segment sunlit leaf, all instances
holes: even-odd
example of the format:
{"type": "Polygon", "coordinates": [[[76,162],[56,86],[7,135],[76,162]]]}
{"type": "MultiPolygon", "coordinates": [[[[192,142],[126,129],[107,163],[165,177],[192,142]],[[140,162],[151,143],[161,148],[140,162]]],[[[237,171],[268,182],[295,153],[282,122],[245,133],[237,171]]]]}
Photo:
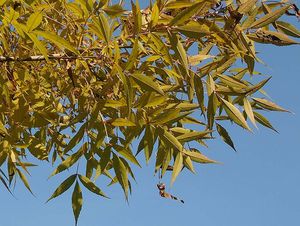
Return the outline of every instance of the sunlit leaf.
{"type": "Polygon", "coordinates": [[[273,22],[284,14],[290,7],[290,5],[286,5],[281,8],[274,11],[262,17],[254,22],[250,27],[251,28],[260,28],[265,26],[273,22]]]}
{"type": "Polygon", "coordinates": [[[172,174],[171,183],[172,185],[175,181],[177,177],[182,169],[183,165],[183,157],[182,152],[177,152],[174,164],[172,174]]]}

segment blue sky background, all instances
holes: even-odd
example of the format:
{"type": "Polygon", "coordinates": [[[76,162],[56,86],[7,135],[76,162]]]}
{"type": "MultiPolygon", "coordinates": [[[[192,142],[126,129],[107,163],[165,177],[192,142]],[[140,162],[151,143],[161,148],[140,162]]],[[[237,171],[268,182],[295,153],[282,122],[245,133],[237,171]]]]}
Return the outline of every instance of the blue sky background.
{"type": "MultiPolygon", "coordinates": [[[[102,188],[112,199],[107,200],[84,191],[84,204],[79,221],[79,226],[96,226],[100,225],[119,226],[173,226],[192,225],[215,226],[265,226],[300,225],[300,152],[299,148],[300,140],[300,107],[299,103],[300,79],[298,69],[300,65],[298,46],[285,47],[259,46],[260,56],[269,66],[258,65],[257,70],[273,77],[265,88],[273,101],[295,113],[272,113],[267,115],[279,134],[260,126],[258,130],[251,134],[235,126],[230,127],[231,136],[235,142],[238,152],[236,153],[218,139],[210,143],[204,154],[223,163],[218,165],[197,165],[197,175],[184,171],[179,177],[172,188],[167,188],[168,191],[185,200],[185,204],[160,197],[156,188],[157,178],[153,176],[154,166],[153,162],[136,171],[137,184],[133,184],[133,192],[128,205],[125,201],[121,188],[117,185],[102,188]]],[[[33,190],[37,197],[30,195],[20,182],[15,191],[16,199],[9,195],[4,188],[0,185],[0,226],[32,226],[75,225],[71,205],[71,191],[45,205],[45,202],[57,186],[66,177],[58,176],[47,181],[48,177],[54,169],[41,163],[41,166],[31,170],[33,175],[29,179],[33,190]]],[[[300,25],[294,20],[297,27],[300,25]]]]}

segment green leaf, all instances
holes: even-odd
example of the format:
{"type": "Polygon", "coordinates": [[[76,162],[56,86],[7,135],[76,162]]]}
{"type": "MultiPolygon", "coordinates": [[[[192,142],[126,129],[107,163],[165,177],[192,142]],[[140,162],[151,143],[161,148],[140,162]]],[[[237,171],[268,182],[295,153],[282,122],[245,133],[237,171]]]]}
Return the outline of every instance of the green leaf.
{"type": "Polygon", "coordinates": [[[245,2],[241,4],[238,9],[238,13],[243,14],[245,14],[249,12],[255,5],[257,1],[258,0],[246,0],[248,1],[243,1],[245,2]]]}
{"type": "Polygon", "coordinates": [[[74,182],[77,176],[78,175],[74,174],[70,176],[61,183],[53,193],[51,196],[46,202],[48,202],[52,199],[57,197],[62,194],[70,188],[74,182]]]}
{"type": "Polygon", "coordinates": [[[8,135],[7,130],[2,122],[0,120],[0,133],[3,133],[8,135]]]}
{"type": "Polygon", "coordinates": [[[278,132],[271,124],[264,116],[256,112],[254,112],[254,116],[256,121],[262,125],[273,130],[278,133],[278,132]]]}
{"type": "Polygon", "coordinates": [[[271,111],[278,111],[285,112],[289,112],[289,111],[283,108],[268,100],[260,98],[252,98],[255,102],[257,104],[265,109],[267,109],[271,111]]]}
{"type": "Polygon", "coordinates": [[[181,171],[183,166],[183,157],[182,152],[177,152],[175,160],[173,167],[172,175],[171,180],[171,186],[174,183],[177,177],[181,171]]]}
{"type": "Polygon", "coordinates": [[[118,152],[118,153],[131,162],[135,164],[140,167],[141,167],[141,166],[138,161],[132,153],[130,149],[126,148],[128,149],[122,147],[118,148],[116,146],[114,147],[118,152]]]}
{"type": "Polygon", "coordinates": [[[31,32],[32,33],[27,33],[28,37],[33,41],[34,45],[41,53],[45,58],[46,60],[50,60],[48,58],[48,52],[46,48],[42,42],[36,37],[36,35],[31,32]]]}
{"type": "Polygon", "coordinates": [[[225,110],[228,115],[235,123],[248,130],[251,131],[251,130],[242,114],[233,104],[229,102],[222,98],[221,99],[222,103],[223,102],[225,110]]]}
{"type": "Polygon", "coordinates": [[[164,138],[175,148],[179,151],[183,151],[183,147],[182,145],[174,135],[166,130],[167,129],[161,128],[160,131],[163,137],[164,138]]]}
{"type": "Polygon", "coordinates": [[[142,17],[141,10],[139,4],[138,0],[137,2],[136,0],[136,5],[135,5],[132,0],[131,3],[132,9],[134,21],[134,33],[135,35],[139,34],[142,28],[142,17]]]}
{"type": "Polygon", "coordinates": [[[207,120],[208,120],[207,124],[207,128],[211,130],[212,130],[214,124],[215,118],[214,120],[218,104],[218,100],[216,94],[213,92],[209,97],[207,111],[207,120]]]}
{"type": "Polygon", "coordinates": [[[43,17],[42,11],[38,11],[40,12],[34,12],[33,15],[32,13],[28,19],[27,24],[26,22],[27,31],[30,32],[36,28],[41,24],[43,17]]]}
{"type": "Polygon", "coordinates": [[[134,73],[136,74],[132,74],[131,76],[138,85],[142,88],[148,91],[154,91],[162,95],[164,95],[164,93],[161,88],[151,77],[142,75],[143,74],[134,73]]]}
{"type": "Polygon", "coordinates": [[[77,181],[74,188],[72,196],[72,206],[73,212],[75,219],[75,225],[77,225],[78,220],[82,207],[83,200],[81,188],[80,187],[78,181],[77,181]]]}
{"type": "Polygon", "coordinates": [[[267,78],[269,79],[266,79],[256,85],[251,87],[245,90],[247,90],[247,93],[245,94],[250,95],[261,89],[271,78],[267,78]]]}
{"type": "Polygon", "coordinates": [[[284,46],[291,45],[300,44],[300,43],[292,39],[291,39],[286,35],[284,33],[272,31],[262,30],[261,30],[253,34],[248,35],[249,38],[257,42],[262,43],[269,44],[273,44],[279,46],[284,46]]]}
{"type": "Polygon", "coordinates": [[[77,152],[70,156],[66,159],[54,170],[50,176],[50,177],[55,175],[67,169],[68,169],[77,162],[82,155],[86,152],[88,145],[88,143],[84,143],[80,149],[77,152]]]}
{"type": "Polygon", "coordinates": [[[111,151],[111,147],[106,147],[103,151],[101,155],[100,161],[101,171],[103,172],[105,169],[107,165],[110,160],[111,151]]]}
{"type": "Polygon", "coordinates": [[[118,118],[114,119],[111,123],[112,125],[116,127],[131,126],[136,126],[135,123],[127,119],[123,118],[118,118]]]}
{"type": "Polygon", "coordinates": [[[122,8],[122,6],[118,4],[115,4],[113,5],[102,8],[103,11],[110,16],[114,18],[119,16],[126,11],[122,8]]]}
{"type": "Polygon", "coordinates": [[[203,2],[196,3],[193,5],[189,7],[188,7],[180,12],[170,21],[169,26],[171,26],[183,24],[187,21],[191,19],[190,18],[196,14],[197,14],[207,9],[207,8],[209,4],[207,1],[201,1],[203,2]]]}
{"type": "Polygon", "coordinates": [[[189,67],[187,55],[186,50],[184,48],[183,43],[182,45],[181,41],[177,35],[174,34],[169,36],[170,40],[173,50],[174,48],[175,54],[175,55],[179,60],[181,64],[185,70],[185,72],[188,76],[189,72],[189,67]]]}
{"type": "Polygon", "coordinates": [[[160,15],[159,8],[157,5],[157,2],[155,2],[152,8],[151,19],[150,23],[151,27],[155,27],[157,25],[159,18],[159,13],[160,15]]]}
{"type": "Polygon", "coordinates": [[[277,21],[276,23],[279,29],[280,30],[287,35],[292,36],[298,38],[300,38],[300,32],[296,27],[289,23],[282,21],[277,21]]]}
{"type": "Polygon", "coordinates": [[[183,8],[190,7],[194,4],[193,2],[183,1],[168,1],[165,6],[166,9],[179,9],[183,8]]]}
{"type": "Polygon", "coordinates": [[[187,132],[183,134],[176,137],[180,142],[187,142],[196,140],[200,139],[209,138],[211,137],[207,136],[209,134],[213,131],[209,130],[207,131],[199,132],[197,131],[187,132]]]}
{"type": "Polygon", "coordinates": [[[245,97],[243,100],[244,105],[244,109],[248,117],[255,127],[257,128],[257,126],[255,120],[254,114],[250,103],[248,99],[245,97]]]}
{"type": "Polygon", "coordinates": [[[111,33],[109,25],[109,23],[106,16],[103,15],[103,13],[100,13],[99,16],[99,23],[101,32],[103,35],[105,39],[106,43],[109,43],[110,39],[110,35],[111,33]]]}
{"type": "Polygon", "coordinates": [[[204,104],[204,92],[203,83],[200,77],[196,75],[194,77],[194,82],[196,95],[198,102],[198,103],[200,106],[202,114],[204,115],[206,110],[204,104]]]}
{"type": "Polygon", "coordinates": [[[72,138],[64,149],[64,153],[66,154],[67,153],[77,145],[81,140],[82,139],[85,132],[86,126],[86,124],[83,124],[78,131],[75,136],[72,137],[72,138]]]}
{"type": "Polygon", "coordinates": [[[127,169],[123,162],[122,162],[118,156],[114,154],[113,157],[113,167],[117,178],[120,184],[121,185],[125,195],[126,201],[128,198],[128,193],[129,185],[128,180],[127,169]]]}
{"type": "Polygon", "coordinates": [[[185,154],[190,157],[192,161],[202,163],[204,164],[209,163],[217,163],[217,162],[208,158],[204,155],[194,149],[193,150],[195,151],[184,151],[184,155],[185,154]]]}
{"type": "Polygon", "coordinates": [[[101,189],[96,186],[91,180],[90,182],[90,179],[82,175],[79,175],[79,178],[82,183],[87,189],[96,194],[100,196],[104,196],[102,197],[108,198],[101,190],[101,189]]]}
{"type": "Polygon", "coordinates": [[[78,50],[75,49],[74,46],[63,38],[54,33],[53,33],[46,31],[39,30],[35,30],[34,33],[35,34],[44,37],[46,39],[47,39],[52,42],[60,48],[62,49],[66,49],[76,54],[79,54],[78,50]]]}
{"type": "Polygon", "coordinates": [[[255,29],[263,27],[275,21],[285,13],[290,7],[289,3],[288,5],[285,6],[266,15],[255,21],[250,27],[251,28],[255,29]]]}
{"type": "Polygon", "coordinates": [[[19,176],[25,186],[29,191],[33,196],[33,193],[31,189],[28,181],[25,175],[18,169],[16,169],[19,176]]]}
{"type": "Polygon", "coordinates": [[[236,151],[235,146],[234,148],[234,144],[226,129],[220,125],[221,124],[216,123],[217,130],[223,141],[226,143],[236,151]]]}
{"type": "Polygon", "coordinates": [[[189,156],[184,156],[184,166],[186,166],[191,172],[195,173],[194,167],[191,159],[189,156]]]}
{"type": "Polygon", "coordinates": [[[198,55],[189,56],[188,59],[189,64],[193,66],[195,66],[199,64],[200,62],[201,64],[201,61],[212,58],[215,56],[209,55],[198,54],[198,55]]]}

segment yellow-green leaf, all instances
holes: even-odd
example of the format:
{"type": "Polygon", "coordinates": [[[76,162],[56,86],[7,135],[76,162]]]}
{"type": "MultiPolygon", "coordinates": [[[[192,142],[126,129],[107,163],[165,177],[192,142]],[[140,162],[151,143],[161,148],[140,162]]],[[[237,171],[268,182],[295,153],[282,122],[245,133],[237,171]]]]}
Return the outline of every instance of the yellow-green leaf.
{"type": "Polygon", "coordinates": [[[0,122],[0,133],[8,134],[7,131],[7,130],[1,121],[0,122]]]}
{"type": "Polygon", "coordinates": [[[75,219],[75,225],[77,225],[78,220],[82,207],[83,200],[81,188],[80,187],[78,181],[77,181],[74,188],[72,196],[72,206],[73,212],[75,219]]]}
{"type": "Polygon", "coordinates": [[[194,167],[191,159],[189,156],[184,156],[184,160],[183,163],[184,161],[184,166],[188,168],[191,172],[195,173],[194,167]]]}
{"type": "Polygon", "coordinates": [[[77,152],[70,156],[66,159],[52,172],[51,176],[53,176],[69,168],[77,162],[82,155],[86,152],[88,143],[84,143],[83,145],[77,152]]]}
{"type": "Polygon", "coordinates": [[[177,25],[182,24],[183,24],[188,20],[194,15],[200,12],[202,12],[202,10],[206,10],[207,6],[211,3],[209,3],[206,1],[202,1],[197,3],[183,10],[179,13],[170,21],[169,26],[177,25]]]}
{"type": "Polygon", "coordinates": [[[234,144],[226,129],[220,125],[221,124],[216,123],[217,131],[218,133],[221,137],[224,142],[234,149],[235,152],[236,150],[234,146],[234,144]]]}
{"type": "Polygon", "coordinates": [[[278,133],[278,132],[266,118],[262,115],[256,112],[254,112],[254,116],[256,121],[262,125],[273,130],[278,133]]]}
{"type": "Polygon", "coordinates": [[[245,14],[249,12],[255,5],[257,1],[258,0],[248,0],[246,1],[240,5],[238,9],[238,13],[245,14]]]}
{"type": "Polygon", "coordinates": [[[255,120],[254,114],[250,103],[248,99],[245,97],[243,100],[244,105],[244,109],[248,117],[255,127],[257,128],[257,126],[255,120]]]}
{"type": "Polygon", "coordinates": [[[141,167],[141,166],[138,161],[133,154],[130,149],[121,147],[122,146],[116,146],[115,144],[114,148],[118,151],[118,153],[131,162],[137,165],[137,166],[141,167]]]}
{"type": "Polygon", "coordinates": [[[75,180],[77,175],[75,174],[74,174],[70,176],[61,183],[53,193],[51,196],[46,202],[50,201],[52,199],[57,197],[62,194],[66,191],[71,187],[75,180]]]}
{"type": "Polygon", "coordinates": [[[65,154],[69,152],[71,149],[75,147],[75,145],[79,143],[83,137],[86,127],[86,124],[83,124],[78,131],[72,138],[64,149],[64,152],[65,154]]]}
{"type": "Polygon", "coordinates": [[[119,157],[114,154],[113,157],[113,167],[117,178],[119,182],[123,189],[125,196],[126,199],[128,199],[128,193],[129,185],[128,180],[127,169],[123,162],[121,161],[119,157]]]}
{"type": "Polygon", "coordinates": [[[164,95],[164,93],[160,86],[154,81],[153,80],[151,77],[147,76],[137,73],[133,74],[131,75],[133,76],[131,76],[138,85],[142,88],[148,91],[154,91],[162,95],[164,95]]]}
{"type": "Polygon", "coordinates": [[[300,38],[300,32],[296,27],[289,23],[282,21],[277,21],[276,23],[278,27],[281,31],[287,35],[295,37],[300,38]]]}
{"type": "Polygon", "coordinates": [[[135,126],[135,123],[127,119],[123,118],[117,118],[113,120],[111,124],[114,126],[118,127],[125,126],[135,126]]]}
{"type": "Polygon", "coordinates": [[[184,151],[184,155],[185,154],[190,157],[192,161],[201,163],[205,164],[206,163],[217,163],[217,162],[208,158],[204,155],[202,154],[198,151],[194,150],[195,151],[184,151]]]}
{"type": "Polygon", "coordinates": [[[42,11],[38,12],[34,12],[33,15],[32,13],[28,19],[27,24],[26,22],[27,31],[30,32],[36,28],[41,24],[43,17],[42,11]]]}
{"type": "Polygon", "coordinates": [[[163,136],[170,144],[174,146],[174,148],[175,148],[180,151],[183,151],[183,147],[181,143],[178,140],[173,134],[169,132],[165,129],[162,128],[161,131],[163,136]]]}
{"type": "Polygon", "coordinates": [[[240,111],[231,103],[222,98],[221,99],[224,105],[225,110],[228,115],[235,123],[248,130],[251,131],[251,130],[246,121],[244,117],[240,111]]]}
{"type": "Polygon", "coordinates": [[[34,32],[37,35],[41,36],[46,39],[47,39],[52,42],[60,48],[62,49],[66,49],[76,54],[79,54],[78,50],[75,49],[73,45],[63,38],[54,33],[48,31],[36,30],[32,32],[34,32]]]}
{"type": "Polygon", "coordinates": [[[263,27],[273,22],[283,15],[290,7],[290,5],[287,5],[266,15],[255,21],[250,27],[251,28],[255,29],[263,27]]]}
{"type": "Polygon", "coordinates": [[[25,186],[30,192],[32,195],[33,193],[31,189],[28,181],[26,177],[20,170],[16,168],[18,174],[20,178],[25,186]]]}
{"type": "Polygon", "coordinates": [[[272,111],[276,111],[289,112],[289,111],[283,108],[268,100],[260,98],[252,98],[255,102],[257,104],[265,109],[267,109],[272,111]]]}
{"type": "Polygon", "coordinates": [[[172,185],[175,181],[177,177],[181,171],[183,166],[183,157],[182,152],[177,152],[175,160],[173,167],[172,175],[171,179],[171,183],[172,185]]]}
{"type": "Polygon", "coordinates": [[[108,198],[102,191],[99,187],[98,187],[91,181],[90,180],[90,179],[82,175],[79,175],[79,178],[82,183],[87,189],[96,194],[100,196],[102,196],[106,198],[108,198]]]}
{"type": "Polygon", "coordinates": [[[215,56],[209,55],[198,54],[198,55],[189,56],[188,59],[190,65],[194,66],[200,63],[201,63],[201,61],[212,58],[215,56]]]}

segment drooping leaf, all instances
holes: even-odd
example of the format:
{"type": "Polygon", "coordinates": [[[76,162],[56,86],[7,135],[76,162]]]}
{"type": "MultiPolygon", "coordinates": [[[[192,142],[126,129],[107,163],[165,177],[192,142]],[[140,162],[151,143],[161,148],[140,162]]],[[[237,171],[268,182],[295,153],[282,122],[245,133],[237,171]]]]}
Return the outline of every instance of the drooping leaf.
{"type": "Polygon", "coordinates": [[[70,176],[61,183],[53,193],[51,196],[46,202],[48,202],[52,199],[57,197],[67,191],[72,185],[75,181],[77,175],[75,174],[74,174],[70,176]]]}
{"type": "Polygon", "coordinates": [[[86,152],[88,143],[84,143],[78,151],[64,160],[52,173],[51,176],[53,176],[67,169],[68,169],[77,162],[82,155],[86,152]]]}
{"type": "Polygon", "coordinates": [[[79,178],[81,182],[87,189],[96,194],[103,197],[108,198],[102,191],[99,187],[98,187],[91,181],[90,180],[90,179],[82,175],[79,175],[79,178]]]}
{"type": "Polygon", "coordinates": [[[253,112],[254,114],[255,120],[262,125],[273,130],[278,133],[278,132],[266,118],[262,115],[257,112],[253,112]]]}
{"type": "Polygon", "coordinates": [[[128,198],[128,193],[129,187],[127,171],[126,167],[122,161],[121,161],[119,157],[114,154],[113,157],[113,167],[117,178],[120,184],[121,185],[125,195],[126,201],[128,198]]]}
{"type": "Polygon", "coordinates": [[[216,124],[217,130],[218,132],[224,142],[226,143],[236,151],[235,146],[234,148],[234,144],[226,129],[219,124],[218,123],[216,124]]]}
{"type": "Polygon", "coordinates": [[[16,169],[17,172],[20,178],[25,186],[32,195],[33,195],[33,193],[31,189],[28,181],[25,175],[18,169],[16,169]]]}
{"type": "Polygon", "coordinates": [[[172,185],[175,181],[177,177],[181,171],[183,166],[183,157],[182,152],[177,152],[174,164],[172,174],[171,183],[172,185]]]}
{"type": "Polygon", "coordinates": [[[72,194],[72,206],[73,212],[75,219],[75,225],[77,225],[79,216],[82,208],[83,199],[82,194],[82,192],[79,184],[77,180],[72,194]]]}

